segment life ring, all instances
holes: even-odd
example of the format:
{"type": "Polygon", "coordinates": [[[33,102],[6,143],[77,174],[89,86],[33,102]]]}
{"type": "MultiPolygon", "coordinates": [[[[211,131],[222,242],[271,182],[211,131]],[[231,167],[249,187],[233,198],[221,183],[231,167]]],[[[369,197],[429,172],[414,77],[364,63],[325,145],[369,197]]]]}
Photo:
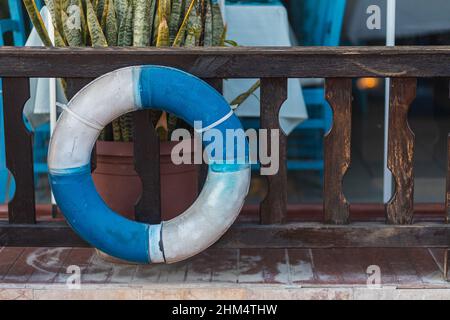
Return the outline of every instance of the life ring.
{"type": "Polygon", "coordinates": [[[203,121],[203,131],[214,128],[220,130],[225,138],[227,129],[237,130],[242,129],[241,123],[222,96],[205,82],[190,74],[173,68],[158,66],[135,66],[116,70],[95,80],[78,92],[68,104],[58,121],[50,143],[48,156],[49,178],[54,196],[67,221],[77,234],[93,246],[108,254],[121,259],[141,263],[171,263],[186,259],[202,251],[214,243],[224,234],[234,221],[242,208],[250,184],[250,166],[236,157],[222,162],[214,162],[209,164],[208,176],[202,191],[194,204],[178,217],[157,225],[151,225],[129,220],[111,210],[104,202],[96,191],[90,172],[90,158],[93,147],[103,127],[123,114],[142,109],[153,109],[164,110],[181,118],[191,125],[196,121],[203,121]]]}

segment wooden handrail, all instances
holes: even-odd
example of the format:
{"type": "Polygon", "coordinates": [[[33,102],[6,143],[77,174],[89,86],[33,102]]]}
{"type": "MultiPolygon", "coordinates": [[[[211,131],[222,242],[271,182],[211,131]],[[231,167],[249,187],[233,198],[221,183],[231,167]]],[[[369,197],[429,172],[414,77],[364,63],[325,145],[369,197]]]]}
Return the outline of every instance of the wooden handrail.
{"type": "Polygon", "coordinates": [[[59,48],[25,47],[0,47],[0,77],[95,77],[124,66],[148,64],[161,64],[180,68],[203,78],[259,78],[270,77],[311,78],[344,77],[348,78],[363,77],[450,77],[450,46],[434,47],[275,47],[199,48],[59,48]]]}

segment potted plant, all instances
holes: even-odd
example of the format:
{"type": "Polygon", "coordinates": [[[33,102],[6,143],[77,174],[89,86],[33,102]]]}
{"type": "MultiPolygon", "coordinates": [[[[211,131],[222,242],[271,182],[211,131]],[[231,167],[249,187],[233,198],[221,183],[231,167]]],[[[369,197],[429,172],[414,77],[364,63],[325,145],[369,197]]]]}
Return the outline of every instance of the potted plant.
{"type": "MultiPolygon", "coordinates": [[[[60,47],[68,46],[73,47],[91,46],[95,47],[118,46],[132,46],[141,47],[152,46],[161,47],[223,46],[225,42],[225,27],[217,0],[44,0],[50,12],[54,28],[54,45],[60,47]]],[[[134,206],[141,192],[141,184],[133,166],[133,118],[128,114],[117,119],[104,129],[97,144],[97,168],[92,176],[99,192],[112,209],[129,217],[134,217],[134,206]]],[[[170,152],[174,144],[169,138],[173,130],[184,125],[181,120],[170,114],[163,112],[151,111],[151,119],[161,140],[161,191],[163,219],[169,219],[185,210],[197,197],[197,169],[195,165],[185,165],[177,166],[170,161],[170,152]]],[[[53,45],[33,0],[24,0],[25,6],[32,22],[45,45],[49,47],[53,45]]]]}

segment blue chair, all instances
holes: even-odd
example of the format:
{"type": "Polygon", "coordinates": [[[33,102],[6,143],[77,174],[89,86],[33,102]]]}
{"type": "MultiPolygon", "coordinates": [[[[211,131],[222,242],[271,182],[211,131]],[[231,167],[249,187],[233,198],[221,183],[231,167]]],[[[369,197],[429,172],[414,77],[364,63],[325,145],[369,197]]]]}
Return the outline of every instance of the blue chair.
{"type": "Polygon", "coordinates": [[[25,43],[25,26],[23,13],[22,8],[22,2],[15,0],[8,0],[8,4],[10,12],[10,18],[0,20],[0,45],[3,46],[4,44],[4,34],[8,32],[12,32],[13,37],[14,45],[19,46],[23,46],[25,43]]]}
{"type": "MultiPolygon", "coordinates": [[[[9,32],[11,32],[13,37],[13,42],[19,46],[23,46],[25,43],[25,27],[23,13],[22,15],[21,1],[13,0],[9,0],[8,4],[10,12],[10,18],[0,20],[0,46],[4,46],[4,35],[9,32]]],[[[4,202],[12,196],[14,192],[14,187],[12,179],[6,168],[5,143],[4,138],[4,129],[3,108],[2,85],[1,78],[0,81],[0,154],[0,203],[4,202]]]]}
{"type": "MultiPolygon", "coordinates": [[[[0,46],[4,46],[4,34],[11,32],[12,34],[12,38],[14,46],[23,46],[26,41],[26,30],[24,13],[22,9],[22,2],[17,0],[8,0],[10,16],[8,19],[0,19],[0,46]]],[[[0,78],[0,203],[4,203],[13,196],[15,188],[13,179],[6,168],[5,146],[4,135],[3,102],[2,91],[2,83],[0,78]]],[[[47,172],[47,167],[45,163],[45,156],[43,161],[42,158],[42,154],[46,152],[46,143],[49,133],[48,125],[45,125],[35,130],[35,143],[34,147],[35,159],[35,173],[37,174],[47,172]]],[[[42,0],[36,0],[36,3],[39,9],[43,6],[42,0]]]]}
{"type": "MultiPolygon", "coordinates": [[[[288,145],[288,158],[287,165],[289,170],[309,170],[318,171],[322,176],[323,172],[323,135],[331,128],[332,120],[332,111],[324,97],[325,94],[322,80],[317,79],[303,82],[303,93],[309,116],[309,118],[296,128],[289,138],[288,145]]],[[[342,28],[346,4],[346,0],[305,0],[302,2],[290,2],[292,23],[296,24],[294,29],[301,31],[300,41],[303,46],[338,46],[340,42],[340,36],[342,28]]]]}

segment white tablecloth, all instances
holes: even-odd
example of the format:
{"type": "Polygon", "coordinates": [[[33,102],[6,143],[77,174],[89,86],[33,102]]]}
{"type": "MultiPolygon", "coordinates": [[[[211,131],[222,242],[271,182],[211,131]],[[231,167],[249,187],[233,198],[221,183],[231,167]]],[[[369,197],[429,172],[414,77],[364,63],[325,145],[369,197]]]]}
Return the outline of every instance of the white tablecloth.
{"type": "MultiPolygon", "coordinates": [[[[246,5],[238,4],[234,5],[228,4],[225,7],[225,18],[228,28],[227,38],[235,41],[241,46],[292,46],[287,13],[285,7],[281,5],[262,5],[254,4],[246,5]]],[[[289,79],[288,84],[288,98],[280,110],[280,124],[283,131],[288,134],[299,124],[307,118],[307,113],[302,93],[300,81],[297,79],[289,79]]],[[[240,94],[246,91],[255,83],[256,79],[234,79],[232,80],[226,80],[224,84],[224,96],[230,102],[240,94]]],[[[241,117],[259,117],[260,113],[259,90],[252,96],[251,96],[237,109],[236,114],[241,117]]]]}

